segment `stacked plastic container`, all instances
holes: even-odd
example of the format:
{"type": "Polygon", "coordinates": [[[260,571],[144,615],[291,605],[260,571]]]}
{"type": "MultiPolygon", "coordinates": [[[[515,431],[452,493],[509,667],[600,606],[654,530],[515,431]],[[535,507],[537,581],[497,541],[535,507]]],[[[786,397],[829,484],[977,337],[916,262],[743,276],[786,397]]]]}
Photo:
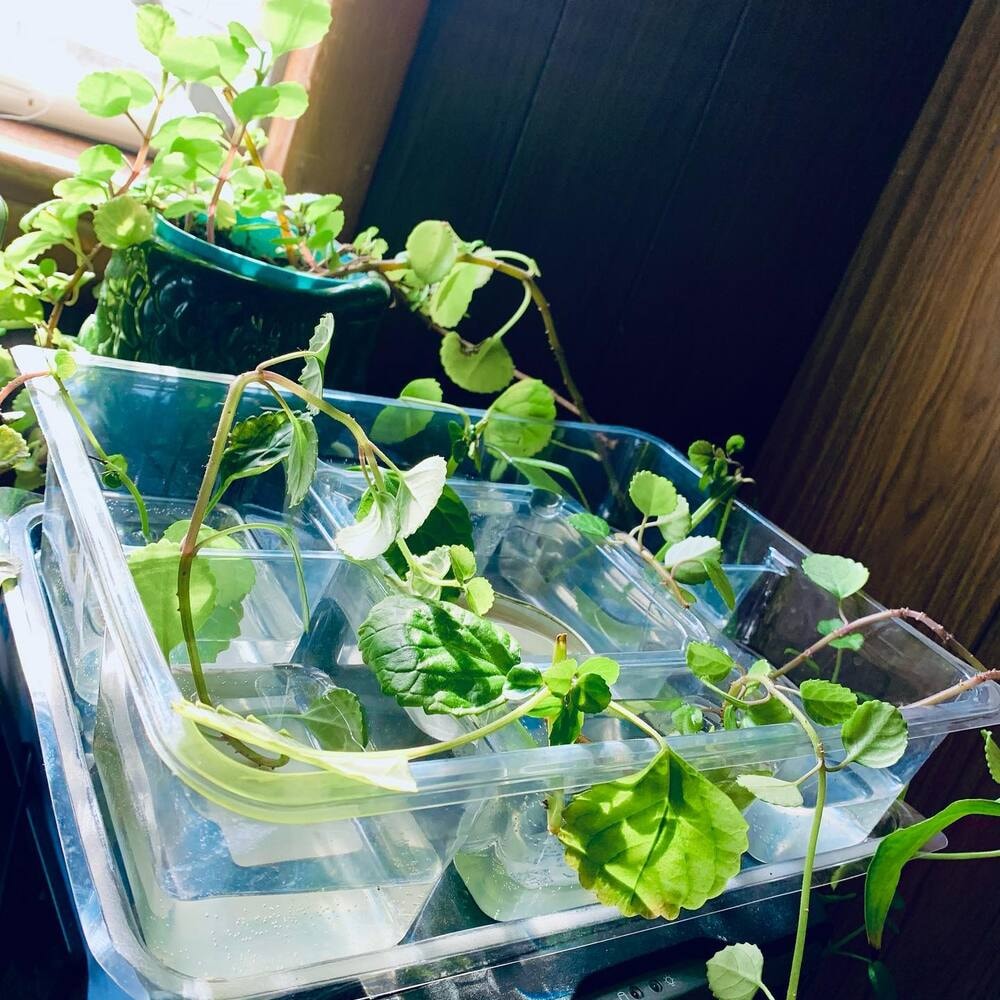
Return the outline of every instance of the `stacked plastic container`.
{"type": "MultiPolygon", "coordinates": [[[[542,725],[515,725],[459,753],[413,763],[416,791],[387,791],[296,764],[272,772],[250,768],[172,708],[194,688],[181,644],[164,657],[134,586],[128,559],[143,544],[135,506],[126,493],[104,490],[73,417],[45,379],[31,383],[31,397],[50,446],[50,463],[41,528],[39,574],[71,689],[80,746],[92,761],[141,935],[152,956],[184,982],[213,983],[206,996],[262,995],[409,964],[427,969],[476,947],[486,962],[492,949],[538,941],[569,948],[583,934],[610,937],[639,929],[602,907],[579,885],[545,826],[543,798],[631,774],[653,757],[653,742],[616,718],[595,716],[579,745],[547,747],[542,725]],[[468,892],[460,920],[428,920],[468,892]]],[[[610,654],[623,665],[615,694],[663,731],[685,759],[719,781],[750,769],[795,776],[808,769],[809,743],[793,725],[678,735],[662,705],[702,695],[684,664],[689,641],[717,641],[744,663],[808,646],[833,602],[796,569],[806,550],[740,504],[727,526],[725,560],[739,600],[732,614],[706,592],[691,613],[674,605],[640,558],[625,547],[593,545],[568,520],[580,503],[517,481],[509,468],[497,483],[468,466],[452,484],[472,514],[477,560],[499,596],[496,615],[521,643],[525,663],[546,664],[555,632],[566,631],[577,651],[610,654]]],[[[213,512],[217,528],[242,522],[282,524],[294,531],[303,552],[310,627],[306,630],[291,552],[267,530],[241,534],[241,547],[203,551],[209,567],[226,565],[246,582],[239,598],[237,636],[207,630],[199,636],[212,696],[231,710],[275,720],[306,741],[312,737],[295,719],[315,696],[336,685],[354,690],[367,710],[371,750],[416,746],[453,736],[465,723],[402,708],[383,694],[357,651],[357,628],[387,590],[379,573],[344,559],[332,542],[364,491],[349,441],[335,424],[319,419],[321,468],[308,498],[295,512],[284,509],[281,470],[238,482],[213,512]]],[[[80,367],[68,388],[104,450],[122,454],[149,505],[153,537],[190,515],[228,378],[97,359],[80,367]]],[[[870,852],[869,835],[915,772],[947,732],[990,724],[1000,710],[1000,690],[983,684],[953,702],[907,713],[911,738],[906,756],[888,772],[851,767],[832,778],[820,846],[834,858],[870,852]]],[[[618,485],[642,468],[667,476],[696,504],[698,476],[676,452],[654,438],[622,428],[558,424],[552,458],[571,467],[591,510],[623,525],[634,519],[618,485]],[[598,437],[606,463],[592,458],[598,437]]],[[[870,632],[862,650],[844,655],[840,675],[871,695],[903,705],[968,676],[966,667],[908,627],[889,621],[870,632]]],[[[795,872],[812,815],[807,805],[793,810],[755,802],[746,809],[752,856],[730,888],[765,896],[795,872]]],[[[419,433],[385,449],[400,466],[449,451],[449,413],[419,404],[328,393],[368,430],[389,406],[404,410],[419,433]]],[[[18,348],[14,353],[21,370],[40,370],[48,360],[37,348],[18,348]]],[[[267,393],[249,391],[239,417],[274,406],[267,393]]],[[[852,611],[878,606],[859,596],[852,611]]]]}

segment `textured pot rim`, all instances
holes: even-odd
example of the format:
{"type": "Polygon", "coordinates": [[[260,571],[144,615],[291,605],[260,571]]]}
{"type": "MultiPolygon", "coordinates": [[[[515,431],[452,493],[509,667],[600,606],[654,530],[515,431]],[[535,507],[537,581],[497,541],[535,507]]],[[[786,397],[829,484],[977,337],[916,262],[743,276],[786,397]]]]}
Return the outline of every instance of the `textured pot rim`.
{"type": "Polygon", "coordinates": [[[373,273],[358,273],[345,278],[321,276],[279,266],[209,243],[197,235],[185,231],[158,214],[155,219],[154,238],[162,246],[178,251],[204,265],[245,280],[254,281],[272,288],[325,296],[344,292],[348,288],[353,292],[377,290],[385,299],[389,299],[390,291],[384,279],[373,273]]]}

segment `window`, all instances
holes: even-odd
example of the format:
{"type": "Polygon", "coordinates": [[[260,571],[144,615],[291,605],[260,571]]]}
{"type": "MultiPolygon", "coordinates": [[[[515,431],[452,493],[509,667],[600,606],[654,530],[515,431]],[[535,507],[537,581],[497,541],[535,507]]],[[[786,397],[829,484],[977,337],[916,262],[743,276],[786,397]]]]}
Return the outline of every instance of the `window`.
{"type": "MultiPolygon", "coordinates": [[[[136,38],[133,0],[19,0],[13,10],[4,10],[2,57],[0,61],[0,119],[28,121],[98,141],[109,141],[131,149],[137,145],[136,131],[125,118],[97,119],[81,111],[74,98],[80,78],[93,71],[126,68],[138,70],[156,80],[159,72],[155,58],[142,47],[136,38]]],[[[238,20],[255,29],[261,0],[167,0],[162,4],[173,15],[182,34],[210,34],[224,32],[229,21],[238,20]]],[[[213,95],[198,85],[172,96],[165,107],[164,119],[197,111],[219,110],[213,95]]]]}

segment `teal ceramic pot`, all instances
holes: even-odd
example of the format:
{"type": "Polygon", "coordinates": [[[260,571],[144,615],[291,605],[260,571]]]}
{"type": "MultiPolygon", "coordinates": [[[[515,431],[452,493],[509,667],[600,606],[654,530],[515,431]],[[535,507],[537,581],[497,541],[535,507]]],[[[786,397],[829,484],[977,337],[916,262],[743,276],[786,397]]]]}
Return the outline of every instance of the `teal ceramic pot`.
{"type": "Polygon", "coordinates": [[[386,282],[375,274],[358,274],[345,279],[319,277],[213,245],[159,217],[151,242],[113,252],[99,290],[97,310],[81,331],[80,344],[98,355],[225,373],[238,373],[260,360],[305,347],[320,316],[331,311],[335,318],[334,343],[326,370],[327,385],[349,390],[363,389],[376,328],[391,295],[386,282]]]}

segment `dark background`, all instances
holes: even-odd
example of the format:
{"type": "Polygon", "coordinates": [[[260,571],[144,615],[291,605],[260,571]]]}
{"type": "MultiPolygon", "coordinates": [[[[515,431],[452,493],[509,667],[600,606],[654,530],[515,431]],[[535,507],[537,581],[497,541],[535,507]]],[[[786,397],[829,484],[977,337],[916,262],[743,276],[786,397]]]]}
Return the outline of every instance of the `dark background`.
{"type": "MultiPolygon", "coordinates": [[[[737,429],[759,448],[817,329],[969,6],[963,0],[433,0],[360,220],[380,226],[395,248],[421,218],[447,218],[461,235],[535,256],[575,376],[595,419],[641,427],[683,447],[695,437],[723,438],[737,429]]],[[[434,339],[412,318],[397,314],[386,325],[371,388],[394,396],[414,374],[438,374],[434,339]]],[[[519,368],[559,384],[536,316],[506,338],[519,368]]],[[[473,340],[517,302],[518,291],[495,277],[472,308],[473,340]]]]}

